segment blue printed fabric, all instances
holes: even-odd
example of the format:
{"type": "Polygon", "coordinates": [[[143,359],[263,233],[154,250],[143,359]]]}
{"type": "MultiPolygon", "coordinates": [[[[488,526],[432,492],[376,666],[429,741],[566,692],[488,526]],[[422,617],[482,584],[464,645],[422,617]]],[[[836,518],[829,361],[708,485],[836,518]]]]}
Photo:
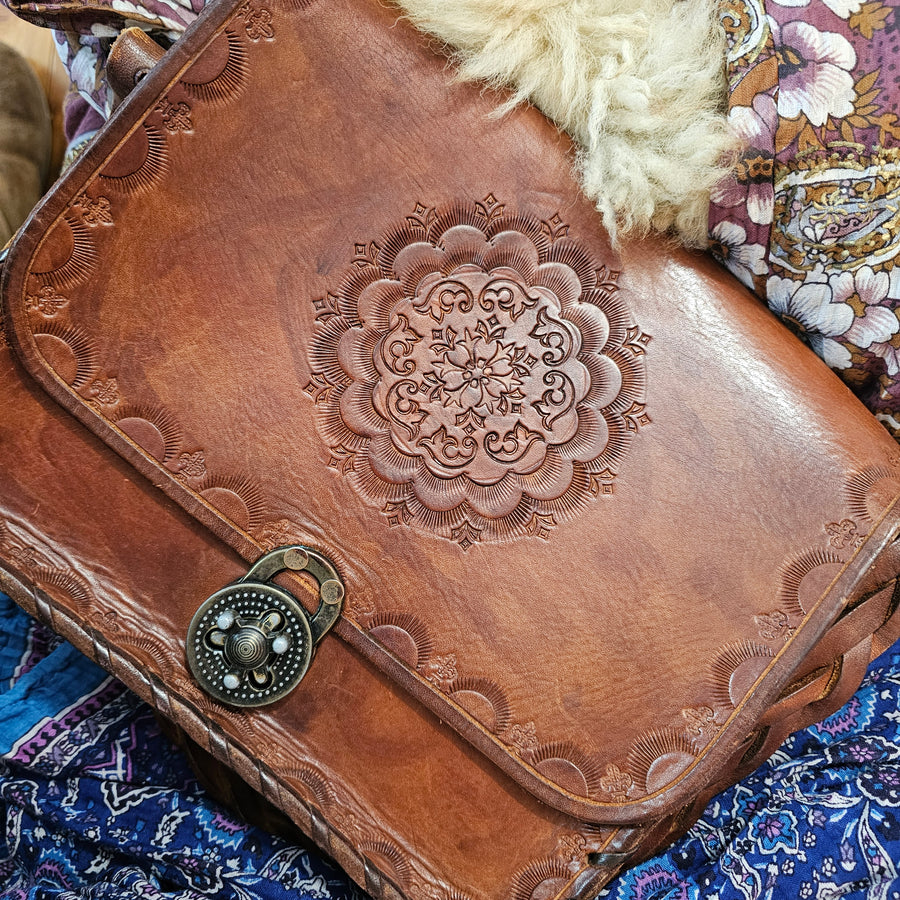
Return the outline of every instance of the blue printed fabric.
{"type": "MultiPolygon", "coordinates": [[[[4,900],[126,900],[202,900],[210,897],[240,900],[362,900],[363,895],[342,873],[316,855],[237,820],[202,793],[180,751],[162,734],[152,711],[123,686],[27,616],[0,593],[0,804],[6,847],[0,854],[0,897],[4,900]]],[[[745,900],[790,898],[900,900],[900,643],[870,665],[862,687],[844,708],[823,722],[791,737],[768,762],[738,785],[716,797],[690,832],[663,854],[621,875],[599,895],[617,900],[745,900]]]]}
{"type": "Polygon", "coordinates": [[[622,900],[656,900],[789,898],[896,900],[900,894],[900,648],[898,643],[871,664],[859,691],[840,711],[822,722],[790,737],[761,768],[710,802],[701,820],[664,854],[624,874],[600,896],[622,900]]]}

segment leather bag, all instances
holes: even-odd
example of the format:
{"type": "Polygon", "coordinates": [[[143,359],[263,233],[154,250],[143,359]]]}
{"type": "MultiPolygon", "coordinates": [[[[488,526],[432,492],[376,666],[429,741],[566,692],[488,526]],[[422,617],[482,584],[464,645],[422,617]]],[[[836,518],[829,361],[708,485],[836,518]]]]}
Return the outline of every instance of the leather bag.
{"type": "Polygon", "coordinates": [[[574,178],[571,144],[530,107],[495,116],[503,96],[455,80],[437,49],[377,0],[216,0],[159,63],[133,39],[120,49],[119,82],[132,90],[98,138],[35,211],[11,247],[3,273],[2,408],[0,412],[0,587],[113,673],[284,812],[376,898],[582,898],[686,829],[710,796],[757,766],[787,734],[836,710],[854,691],[869,660],[896,639],[899,449],[831,371],[712,261],[653,239],[613,247],[574,178]]]}

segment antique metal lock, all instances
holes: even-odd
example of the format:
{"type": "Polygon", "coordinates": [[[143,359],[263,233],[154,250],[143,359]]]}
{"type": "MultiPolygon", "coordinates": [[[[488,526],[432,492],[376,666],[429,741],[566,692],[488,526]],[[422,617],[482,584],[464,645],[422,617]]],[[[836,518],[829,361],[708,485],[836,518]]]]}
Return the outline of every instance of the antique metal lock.
{"type": "Polygon", "coordinates": [[[344,586],[332,563],[318,552],[298,544],[276,549],[262,556],[243,578],[217,591],[202,604],[191,621],[187,637],[187,660],[193,676],[204,690],[214,698],[230,706],[247,707],[268,705],[285,696],[302,680],[310,665],[315,646],[339,618],[344,596],[344,586]],[[290,592],[271,582],[277,574],[285,570],[309,573],[319,585],[319,607],[313,615],[309,614],[290,592]]]}

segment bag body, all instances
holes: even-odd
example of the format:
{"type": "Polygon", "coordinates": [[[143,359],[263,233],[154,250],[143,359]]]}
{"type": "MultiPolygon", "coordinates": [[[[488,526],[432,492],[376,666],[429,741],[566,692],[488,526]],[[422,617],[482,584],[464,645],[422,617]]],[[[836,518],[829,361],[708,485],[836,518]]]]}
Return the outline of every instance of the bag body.
{"type": "Polygon", "coordinates": [[[869,660],[897,636],[894,553],[900,456],[893,441],[817,359],[711,261],[653,240],[613,248],[572,176],[571,145],[532,108],[495,117],[496,95],[452,80],[444,59],[388,9],[368,0],[214,3],[131,93],[97,139],[24,226],[3,269],[4,349],[2,588],[124,681],[286,813],[375,897],[582,897],[686,828],[711,794],[756,766],[791,731],[831,713],[853,692],[869,660]],[[298,598],[297,630],[253,665],[239,666],[236,622],[280,636],[266,605],[241,607],[239,580],[268,551],[287,572],[260,576],[269,602],[283,591],[298,598]],[[340,618],[326,634],[317,614],[342,602],[340,618]],[[230,606],[194,615],[221,588],[230,606]]]}

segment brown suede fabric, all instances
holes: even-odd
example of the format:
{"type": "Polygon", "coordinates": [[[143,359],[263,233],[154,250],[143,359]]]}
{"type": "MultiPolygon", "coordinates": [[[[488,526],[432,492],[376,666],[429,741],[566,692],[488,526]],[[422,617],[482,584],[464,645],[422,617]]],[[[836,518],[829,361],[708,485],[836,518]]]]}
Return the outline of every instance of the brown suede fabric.
{"type": "Polygon", "coordinates": [[[36,76],[30,66],[16,51],[4,44],[0,44],[0,245],[6,242],[27,216],[42,194],[48,175],[51,144],[51,123],[47,102],[36,76]]]}

